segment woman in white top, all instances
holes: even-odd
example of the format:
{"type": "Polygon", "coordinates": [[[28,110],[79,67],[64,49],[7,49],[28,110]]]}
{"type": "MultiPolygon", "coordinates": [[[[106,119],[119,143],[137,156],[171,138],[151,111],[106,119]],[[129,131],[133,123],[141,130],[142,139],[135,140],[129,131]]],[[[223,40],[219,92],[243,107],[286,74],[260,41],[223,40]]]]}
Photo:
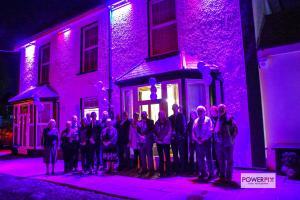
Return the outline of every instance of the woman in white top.
{"type": "Polygon", "coordinates": [[[137,112],[133,114],[133,120],[131,122],[129,132],[129,145],[131,149],[132,149],[134,153],[134,157],[133,168],[135,168],[138,172],[139,168],[140,164],[139,165],[140,156],[140,152],[138,146],[138,137],[137,126],[139,118],[139,112],[138,114],[137,112]]]}

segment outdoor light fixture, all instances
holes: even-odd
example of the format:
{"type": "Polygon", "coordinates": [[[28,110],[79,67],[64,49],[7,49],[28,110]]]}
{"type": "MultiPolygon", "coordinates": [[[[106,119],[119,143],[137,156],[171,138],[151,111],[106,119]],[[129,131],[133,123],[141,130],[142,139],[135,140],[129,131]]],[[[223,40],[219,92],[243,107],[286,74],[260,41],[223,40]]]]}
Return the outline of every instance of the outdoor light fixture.
{"type": "Polygon", "coordinates": [[[70,32],[71,29],[70,28],[66,28],[58,32],[58,34],[64,34],[70,32]]]}
{"type": "Polygon", "coordinates": [[[109,7],[111,10],[115,10],[126,6],[130,4],[129,0],[120,0],[118,1],[117,1],[111,4],[109,7]]]}
{"type": "Polygon", "coordinates": [[[24,45],[25,49],[25,57],[29,59],[32,59],[34,57],[35,47],[35,41],[31,41],[33,42],[27,43],[28,44],[24,45]]]}

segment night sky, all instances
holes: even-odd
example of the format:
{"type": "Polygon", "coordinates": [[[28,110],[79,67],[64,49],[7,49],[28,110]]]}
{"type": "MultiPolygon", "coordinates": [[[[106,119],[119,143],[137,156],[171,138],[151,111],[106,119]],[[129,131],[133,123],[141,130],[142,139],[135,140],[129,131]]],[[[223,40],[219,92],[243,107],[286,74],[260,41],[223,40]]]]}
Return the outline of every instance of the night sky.
{"type": "Polygon", "coordinates": [[[2,1],[0,8],[0,49],[13,49],[17,43],[21,41],[25,38],[41,31],[55,24],[67,19],[71,18],[96,6],[101,4],[104,0],[10,0],[8,1],[2,1]]]}

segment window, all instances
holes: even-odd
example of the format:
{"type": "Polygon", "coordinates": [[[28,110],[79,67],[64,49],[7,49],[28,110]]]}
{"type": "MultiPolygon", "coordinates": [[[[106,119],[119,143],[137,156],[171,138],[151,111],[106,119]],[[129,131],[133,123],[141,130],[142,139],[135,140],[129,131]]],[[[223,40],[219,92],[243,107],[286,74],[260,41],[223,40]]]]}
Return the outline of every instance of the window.
{"type": "Polygon", "coordinates": [[[90,113],[95,112],[97,115],[97,121],[99,118],[99,106],[98,99],[95,95],[95,97],[87,97],[82,99],[82,107],[83,105],[82,110],[83,112],[81,113],[83,117],[86,117],[87,114],[92,114],[90,113]]]}
{"type": "Polygon", "coordinates": [[[46,45],[40,47],[39,68],[39,84],[45,84],[49,83],[49,78],[50,60],[50,44],[46,44],[46,45]]]}
{"type": "Polygon", "coordinates": [[[81,45],[82,49],[81,66],[81,71],[82,73],[89,72],[97,70],[98,60],[98,26],[96,22],[92,24],[82,28],[82,41],[81,45]]]}
{"type": "Polygon", "coordinates": [[[175,0],[150,0],[149,5],[149,9],[150,17],[149,21],[150,29],[149,27],[150,33],[150,57],[161,55],[178,51],[178,37],[177,32],[176,11],[175,0]]]}
{"type": "MultiPolygon", "coordinates": [[[[138,90],[138,99],[139,101],[143,101],[150,100],[151,90],[151,86],[142,86],[144,87],[139,87],[138,90]]],[[[157,99],[161,99],[162,97],[162,95],[161,84],[157,84],[155,85],[157,90],[156,95],[157,93],[157,99]]]]}

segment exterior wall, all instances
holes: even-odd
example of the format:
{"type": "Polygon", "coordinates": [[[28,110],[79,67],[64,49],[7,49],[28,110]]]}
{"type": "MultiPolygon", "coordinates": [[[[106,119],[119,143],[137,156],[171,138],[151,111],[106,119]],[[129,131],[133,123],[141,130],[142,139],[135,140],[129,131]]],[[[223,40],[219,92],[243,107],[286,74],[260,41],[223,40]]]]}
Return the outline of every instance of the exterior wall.
{"type": "Polygon", "coordinates": [[[24,91],[32,86],[35,86],[38,82],[38,77],[36,76],[38,73],[38,60],[37,58],[38,54],[37,49],[35,44],[32,44],[22,49],[20,53],[21,60],[20,63],[20,78],[19,85],[20,83],[19,89],[19,93],[23,92],[24,91]]]}
{"type": "Polygon", "coordinates": [[[251,167],[250,127],[249,126],[247,94],[242,35],[240,14],[239,11],[239,0],[234,0],[230,1],[224,0],[211,1],[187,0],[177,0],[177,16],[178,22],[179,44],[180,50],[210,64],[214,64],[221,66],[221,70],[224,75],[224,83],[225,103],[228,107],[229,114],[234,116],[239,128],[239,133],[237,137],[235,146],[236,150],[234,154],[236,166],[251,167]]]}
{"type": "MultiPolygon", "coordinates": [[[[33,45],[35,51],[32,57],[27,58],[25,55],[28,47],[21,50],[20,91],[21,92],[30,87],[38,85],[38,53],[39,47],[49,42],[51,50],[50,55],[50,86],[58,93],[60,106],[60,111],[59,115],[60,119],[59,123],[61,129],[64,128],[66,121],[71,119],[71,116],[75,114],[79,116],[80,114],[80,98],[94,96],[98,96],[96,84],[99,80],[103,81],[106,87],[108,84],[108,72],[107,68],[108,64],[107,35],[108,19],[107,10],[103,9],[102,11],[74,22],[65,27],[71,30],[61,33],[59,31],[50,33],[47,35],[36,40],[35,45],[33,45]],[[98,20],[99,45],[98,54],[98,71],[82,74],[80,74],[80,62],[81,28],[98,20]]],[[[102,108],[105,105],[101,105],[102,108]]]]}
{"type": "Polygon", "coordinates": [[[71,116],[75,114],[80,116],[80,98],[93,96],[97,96],[97,90],[96,83],[101,80],[107,86],[108,73],[107,70],[107,27],[107,15],[104,9],[104,11],[90,18],[81,21],[75,25],[70,27],[70,31],[69,35],[61,34],[51,38],[51,60],[53,61],[51,66],[50,79],[51,86],[58,92],[60,104],[60,123],[61,129],[65,126],[65,122],[71,118],[71,116]],[[98,21],[99,44],[98,53],[98,71],[80,74],[80,55],[81,27],[94,22],[98,21]]]}
{"type": "MultiPolygon", "coordinates": [[[[235,117],[239,127],[239,134],[236,143],[235,160],[236,166],[251,167],[250,135],[248,115],[247,95],[245,77],[245,69],[243,55],[242,34],[238,0],[227,1],[227,0],[210,1],[186,0],[177,0],[177,12],[179,49],[184,52],[208,63],[221,66],[224,76],[225,102],[228,106],[229,113],[235,117]]],[[[106,9],[93,16],[88,17],[72,24],[65,28],[70,28],[70,34],[66,37],[62,34],[54,34],[47,36],[49,38],[40,38],[37,42],[37,47],[49,41],[51,44],[51,62],[50,81],[51,85],[58,93],[60,97],[60,123],[63,128],[66,120],[70,119],[72,114],[79,114],[79,97],[94,96],[97,94],[94,84],[101,79],[108,88],[108,73],[107,40],[108,14],[106,9]],[[96,72],[78,75],[80,67],[80,27],[97,20],[99,21],[99,70],[96,72]]],[[[113,80],[127,71],[148,57],[148,43],[147,0],[130,0],[131,4],[113,11],[111,18],[112,22],[112,52],[113,80]]],[[[120,93],[118,88],[114,85],[113,96],[113,101],[115,113],[119,113],[120,109],[120,93]]],[[[21,82],[22,87],[26,87],[30,84],[36,84],[36,80],[37,76],[33,75],[29,82],[21,82]]],[[[23,75],[21,77],[26,75],[24,70],[24,66],[21,66],[23,75]]],[[[33,73],[37,74],[37,68],[36,66],[33,73]]]]}
{"type": "Polygon", "coordinates": [[[260,79],[262,96],[265,135],[266,139],[267,155],[268,156],[267,163],[268,168],[275,169],[275,153],[271,148],[279,144],[288,146],[292,145],[296,145],[300,146],[300,137],[299,133],[300,127],[298,116],[300,112],[300,71],[299,73],[300,65],[299,61],[300,57],[300,44],[275,48],[264,51],[264,63],[261,63],[262,68],[260,70],[260,79]]]}
{"type": "MultiPolygon", "coordinates": [[[[130,69],[141,62],[148,57],[148,33],[147,0],[130,0],[131,4],[124,7],[118,9],[112,12],[112,53],[113,79],[117,78],[125,73],[130,69]]],[[[113,101],[115,113],[119,113],[120,109],[120,92],[118,87],[114,85],[113,101]]]]}

